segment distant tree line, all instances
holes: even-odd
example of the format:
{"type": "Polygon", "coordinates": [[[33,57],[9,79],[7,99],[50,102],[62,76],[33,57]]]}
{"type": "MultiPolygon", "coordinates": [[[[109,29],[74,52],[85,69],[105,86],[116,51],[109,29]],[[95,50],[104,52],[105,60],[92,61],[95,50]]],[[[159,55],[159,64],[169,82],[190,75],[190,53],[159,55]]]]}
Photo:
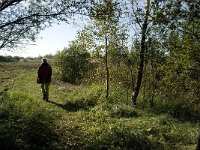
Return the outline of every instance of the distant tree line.
{"type": "Polygon", "coordinates": [[[25,58],[22,57],[16,56],[15,56],[0,56],[0,62],[17,62],[25,58]]]}
{"type": "Polygon", "coordinates": [[[41,60],[43,57],[48,59],[52,59],[53,57],[53,55],[51,54],[47,54],[43,56],[33,57],[27,57],[13,56],[4,56],[0,55],[0,62],[15,62],[22,61],[37,60],[41,60]]]}

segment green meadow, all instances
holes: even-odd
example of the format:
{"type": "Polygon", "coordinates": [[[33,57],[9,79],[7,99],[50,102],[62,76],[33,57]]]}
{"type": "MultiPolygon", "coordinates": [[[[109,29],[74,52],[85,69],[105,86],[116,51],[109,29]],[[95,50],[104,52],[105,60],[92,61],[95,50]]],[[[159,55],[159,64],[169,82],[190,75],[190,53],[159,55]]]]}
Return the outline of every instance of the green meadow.
{"type": "Polygon", "coordinates": [[[15,63],[1,63],[0,68],[0,80],[1,84],[0,91],[0,146],[1,150],[5,149],[16,150],[60,150],[108,149],[115,150],[119,149],[126,150],[195,150],[198,136],[199,126],[199,122],[175,118],[166,113],[153,113],[153,111],[147,110],[134,106],[126,99],[126,92],[119,88],[111,88],[109,100],[105,100],[105,86],[96,84],[94,85],[74,85],[62,82],[56,79],[54,74],[50,88],[50,95],[49,102],[43,101],[40,91],[40,85],[36,83],[37,72],[37,68],[40,62],[17,62],[15,63]]]}

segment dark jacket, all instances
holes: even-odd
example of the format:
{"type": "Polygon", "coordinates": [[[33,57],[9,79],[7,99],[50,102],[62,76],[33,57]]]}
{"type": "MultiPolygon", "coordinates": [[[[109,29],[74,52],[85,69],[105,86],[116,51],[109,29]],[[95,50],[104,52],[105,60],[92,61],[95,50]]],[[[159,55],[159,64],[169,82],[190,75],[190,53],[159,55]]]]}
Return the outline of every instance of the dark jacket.
{"type": "Polygon", "coordinates": [[[51,82],[52,70],[51,66],[47,63],[43,63],[39,66],[38,71],[38,81],[36,82],[41,83],[50,83],[51,82]]]}

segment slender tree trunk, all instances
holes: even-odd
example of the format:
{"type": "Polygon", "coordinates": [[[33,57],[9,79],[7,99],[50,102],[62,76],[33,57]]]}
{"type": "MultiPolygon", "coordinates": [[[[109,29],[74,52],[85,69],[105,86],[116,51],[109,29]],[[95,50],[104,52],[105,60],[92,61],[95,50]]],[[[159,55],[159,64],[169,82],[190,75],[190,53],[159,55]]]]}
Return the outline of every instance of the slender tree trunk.
{"type": "Polygon", "coordinates": [[[151,73],[152,77],[151,75],[153,81],[152,82],[152,88],[151,92],[152,90],[151,95],[150,102],[150,106],[151,108],[154,104],[154,96],[155,98],[157,84],[155,78],[156,67],[153,61],[151,61],[151,73]]]}
{"type": "Polygon", "coordinates": [[[106,72],[106,100],[108,100],[109,94],[109,75],[108,60],[108,42],[107,35],[105,35],[105,58],[106,72]]]}
{"type": "Polygon", "coordinates": [[[131,86],[133,92],[134,90],[134,80],[133,69],[130,67],[131,80],[131,86]]]}
{"type": "Polygon", "coordinates": [[[144,64],[145,54],[145,46],[146,32],[148,23],[148,19],[150,10],[150,0],[146,0],[146,10],[144,20],[144,22],[142,26],[141,42],[140,47],[140,60],[138,72],[137,78],[137,82],[135,88],[131,99],[134,105],[136,105],[137,98],[139,94],[140,89],[142,81],[143,73],[144,64]]]}

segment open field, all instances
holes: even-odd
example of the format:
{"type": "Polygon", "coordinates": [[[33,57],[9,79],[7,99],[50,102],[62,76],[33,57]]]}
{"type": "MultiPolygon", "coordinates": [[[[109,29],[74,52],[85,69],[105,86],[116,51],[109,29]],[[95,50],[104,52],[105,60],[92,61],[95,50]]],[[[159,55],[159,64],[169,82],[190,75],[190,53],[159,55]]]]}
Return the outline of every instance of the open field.
{"type": "Polygon", "coordinates": [[[82,85],[76,86],[58,81],[54,76],[50,89],[50,102],[46,102],[41,99],[40,87],[36,82],[37,72],[37,68],[40,62],[21,62],[17,63],[1,63],[0,68],[0,80],[1,84],[0,93],[0,149],[30,149],[32,150],[39,149],[43,150],[48,149],[98,149],[151,150],[167,150],[171,149],[176,150],[195,150],[199,128],[199,122],[193,123],[173,118],[165,114],[156,115],[132,106],[126,99],[126,93],[121,89],[111,91],[111,97],[109,102],[105,100],[104,87],[100,85],[96,85],[86,86],[82,85]]]}

